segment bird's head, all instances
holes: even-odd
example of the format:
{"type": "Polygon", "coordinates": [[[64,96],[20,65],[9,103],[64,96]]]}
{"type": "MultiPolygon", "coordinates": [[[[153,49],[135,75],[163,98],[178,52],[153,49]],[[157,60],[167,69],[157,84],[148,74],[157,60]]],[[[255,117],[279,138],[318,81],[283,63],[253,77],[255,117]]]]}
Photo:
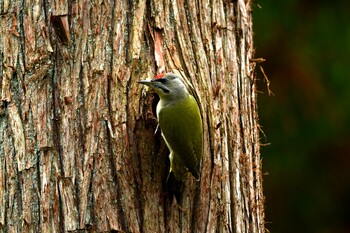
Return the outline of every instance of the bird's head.
{"type": "Polygon", "coordinates": [[[183,79],[178,75],[170,73],[165,73],[167,74],[161,74],[154,77],[156,78],[149,80],[143,80],[138,83],[143,84],[148,86],[151,88],[158,94],[161,99],[177,99],[182,97],[186,97],[190,94],[189,93],[185,84],[184,83],[183,79]]]}

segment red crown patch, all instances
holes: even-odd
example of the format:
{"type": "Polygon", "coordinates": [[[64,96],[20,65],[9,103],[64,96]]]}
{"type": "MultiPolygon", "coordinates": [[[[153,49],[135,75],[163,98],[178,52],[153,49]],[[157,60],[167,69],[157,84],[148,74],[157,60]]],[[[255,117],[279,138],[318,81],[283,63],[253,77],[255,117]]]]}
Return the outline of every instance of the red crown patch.
{"type": "Polygon", "coordinates": [[[163,74],[159,74],[154,77],[155,79],[159,79],[165,76],[167,74],[165,73],[161,73],[163,74]]]}

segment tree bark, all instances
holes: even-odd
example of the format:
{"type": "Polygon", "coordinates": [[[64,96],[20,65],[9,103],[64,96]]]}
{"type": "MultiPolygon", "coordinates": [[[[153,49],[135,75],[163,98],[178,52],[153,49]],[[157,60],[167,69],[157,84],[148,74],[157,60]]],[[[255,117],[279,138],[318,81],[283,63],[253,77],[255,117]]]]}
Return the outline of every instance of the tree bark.
{"type": "Polygon", "coordinates": [[[0,232],[101,232],[105,231],[132,232],[264,232],[264,214],[257,105],[253,52],[251,6],[251,1],[183,1],[179,0],[115,1],[18,1],[0,0],[0,75],[1,104],[0,109],[0,232]],[[168,151],[159,134],[154,134],[157,123],[154,111],[157,95],[136,84],[138,80],[149,78],[161,72],[178,72],[196,88],[201,103],[204,132],[204,151],[200,182],[188,176],[183,185],[182,200],[176,206],[167,193],[165,182],[169,168],[168,151]]]}

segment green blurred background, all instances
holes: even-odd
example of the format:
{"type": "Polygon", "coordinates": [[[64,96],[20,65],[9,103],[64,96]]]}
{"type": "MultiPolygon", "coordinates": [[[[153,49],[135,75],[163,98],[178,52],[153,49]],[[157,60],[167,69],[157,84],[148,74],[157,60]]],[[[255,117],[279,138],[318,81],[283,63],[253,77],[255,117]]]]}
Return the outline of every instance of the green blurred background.
{"type": "Polygon", "coordinates": [[[267,0],[257,0],[253,5],[254,38],[257,58],[261,57],[267,59],[262,65],[271,83],[271,90],[275,95],[269,97],[263,75],[258,71],[258,87],[263,93],[259,95],[259,107],[260,123],[266,136],[261,139],[262,143],[271,144],[262,148],[263,169],[268,175],[264,176],[264,193],[266,197],[266,228],[273,233],[350,233],[350,227],[350,62],[350,1],[344,0],[327,1],[323,0],[314,1],[290,0],[279,1],[267,0]]]}

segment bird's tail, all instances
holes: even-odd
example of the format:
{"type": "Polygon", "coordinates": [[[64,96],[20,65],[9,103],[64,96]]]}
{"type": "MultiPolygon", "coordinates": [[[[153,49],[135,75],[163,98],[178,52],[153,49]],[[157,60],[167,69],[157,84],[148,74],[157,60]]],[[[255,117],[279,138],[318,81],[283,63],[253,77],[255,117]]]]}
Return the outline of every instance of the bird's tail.
{"type": "Polygon", "coordinates": [[[175,196],[177,203],[180,203],[181,201],[183,189],[183,182],[176,179],[174,173],[170,171],[167,178],[166,183],[166,185],[167,191],[170,197],[171,202],[172,201],[174,196],[175,196]]]}

